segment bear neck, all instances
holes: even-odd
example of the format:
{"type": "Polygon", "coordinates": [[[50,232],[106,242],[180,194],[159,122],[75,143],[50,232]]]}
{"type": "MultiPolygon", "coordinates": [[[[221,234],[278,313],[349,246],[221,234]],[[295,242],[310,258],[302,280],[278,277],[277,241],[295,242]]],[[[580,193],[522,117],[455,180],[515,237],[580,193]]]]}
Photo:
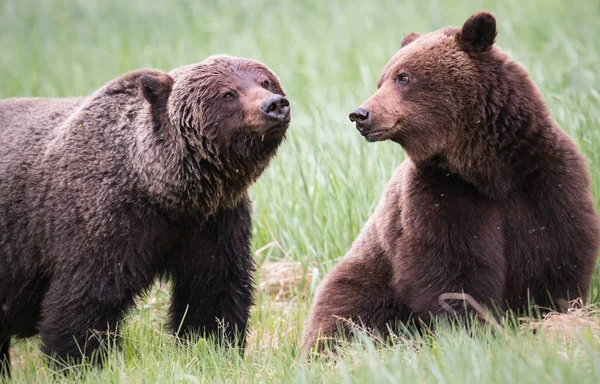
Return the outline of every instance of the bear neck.
{"type": "Polygon", "coordinates": [[[189,211],[197,212],[203,216],[213,214],[220,209],[233,207],[246,195],[249,187],[254,183],[267,167],[276,153],[281,140],[275,139],[259,141],[252,138],[243,144],[245,151],[232,149],[221,151],[216,148],[213,141],[204,137],[198,137],[190,140],[184,140],[185,144],[183,160],[181,164],[182,178],[181,192],[183,193],[183,200],[187,202],[189,211]]]}
{"type": "Polygon", "coordinates": [[[199,223],[222,209],[235,206],[247,193],[248,188],[265,170],[276,153],[282,138],[276,139],[252,140],[244,147],[246,151],[218,151],[213,140],[200,135],[182,131],[174,135],[167,134],[174,131],[172,126],[167,127],[168,131],[158,136],[144,124],[149,118],[147,110],[143,110],[140,115],[139,144],[133,163],[140,176],[141,187],[162,213],[174,222],[181,221],[199,223]]]}
{"type": "Polygon", "coordinates": [[[555,145],[557,129],[543,100],[540,93],[525,70],[515,62],[507,62],[490,72],[497,74],[487,82],[486,95],[469,107],[471,111],[482,111],[471,115],[470,124],[466,125],[445,158],[450,169],[475,186],[482,194],[495,199],[505,198],[513,190],[520,187],[522,181],[548,163],[548,157],[555,145]]]}

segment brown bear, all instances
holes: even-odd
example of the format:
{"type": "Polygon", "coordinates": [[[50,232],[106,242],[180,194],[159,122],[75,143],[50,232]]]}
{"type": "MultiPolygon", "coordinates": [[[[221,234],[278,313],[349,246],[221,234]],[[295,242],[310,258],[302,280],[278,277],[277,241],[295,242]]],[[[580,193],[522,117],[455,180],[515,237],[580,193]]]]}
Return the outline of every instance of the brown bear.
{"type": "Polygon", "coordinates": [[[149,288],[157,276],[168,276],[173,284],[170,324],[183,335],[212,335],[220,341],[243,346],[254,289],[253,274],[255,267],[250,248],[251,226],[251,203],[247,190],[268,165],[285,136],[290,120],[290,107],[276,75],[262,63],[248,59],[221,55],[167,73],[153,70],[138,70],[113,80],[88,97],[57,99],[11,99],[0,101],[0,311],[0,358],[5,374],[9,373],[9,344],[12,338],[40,334],[44,353],[61,359],[91,357],[117,325],[136,297],[149,288]]]}
{"type": "Polygon", "coordinates": [[[469,18],[460,29],[449,27],[421,36],[415,32],[404,37],[400,49],[383,69],[376,92],[349,116],[360,132],[370,142],[391,140],[401,145],[408,157],[394,174],[376,210],[364,227],[348,253],[328,274],[317,291],[303,336],[303,352],[308,353],[319,340],[351,336],[348,319],[387,336],[394,325],[414,318],[419,324],[442,317],[463,320],[472,314],[459,299],[444,309],[439,300],[440,294],[465,292],[489,309],[498,308],[497,315],[509,309],[525,309],[532,302],[545,307],[577,297],[586,298],[596,262],[600,237],[600,226],[593,202],[586,162],[571,139],[556,126],[538,90],[523,67],[513,61],[495,45],[496,21],[490,13],[477,13],[469,18]]]}

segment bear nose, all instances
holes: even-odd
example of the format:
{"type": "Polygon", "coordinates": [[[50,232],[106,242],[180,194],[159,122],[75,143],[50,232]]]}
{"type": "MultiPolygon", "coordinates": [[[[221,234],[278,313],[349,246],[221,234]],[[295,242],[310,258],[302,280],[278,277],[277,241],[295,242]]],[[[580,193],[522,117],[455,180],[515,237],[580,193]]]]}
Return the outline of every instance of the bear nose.
{"type": "Polygon", "coordinates": [[[358,108],[353,111],[349,114],[349,117],[350,121],[354,122],[358,122],[358,123],[366,121],[369,117],[369,113],[366,109],[362,108],[358,108]]]}
{"type": "Polygon", "coordinates": [[[264,101],[262,108],[263,113],[269,117],[280,120],[285,120],[289,118],[289,114],[290,108],[288,100],[284,96],[280,95],[276,95],[271,97],[264,101]]]}

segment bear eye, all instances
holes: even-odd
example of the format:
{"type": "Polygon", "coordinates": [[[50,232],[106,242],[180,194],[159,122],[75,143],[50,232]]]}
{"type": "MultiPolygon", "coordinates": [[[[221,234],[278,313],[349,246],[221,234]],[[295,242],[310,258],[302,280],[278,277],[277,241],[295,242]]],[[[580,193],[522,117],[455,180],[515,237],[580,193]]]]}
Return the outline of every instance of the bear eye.
{"type": "Polygon", "coordinates": [[[268,80],[264,80],[261,84],[262,87],[266,89],[268,89],[270,85],[270,81],[268,80]]]}
{"type": "Polygon", "coordinates": [[[410,77],[408,73],[399,73],[397,76],[397,81],[400,83],[405,84],[409,83],[410,79],[410,77]]]}
{"type": "Polygon", "coordinates": [[[235,94],[233,92],[229,91],[223,95],[223,99],[227,101],[232,100],[234,97],[235,99],[235,94]]]}

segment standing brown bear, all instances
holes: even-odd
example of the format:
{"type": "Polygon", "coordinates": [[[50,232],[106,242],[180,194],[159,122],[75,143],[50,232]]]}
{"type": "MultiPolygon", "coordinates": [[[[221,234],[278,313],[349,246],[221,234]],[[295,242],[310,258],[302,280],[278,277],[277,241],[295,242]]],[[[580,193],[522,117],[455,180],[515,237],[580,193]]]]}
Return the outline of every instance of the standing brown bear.
{"type": "MultiPolygon", "coordinates": [[[[370,142],[392,140],[404,148],[409,158],[396,171],[378,207],[343,260],[333,268],[318,290],[303,336],[303,353],[309,352],[319,338],[335,337],[338,331],[349,333],[346,318],[385,334],[395,321],[405,322],[411,317],[427,321],[433,316],[447,314],[438,301],[441,293],[465,292],[487,307],[522,309],[532,301],[543,306],[587,295],[599,248],[600,226],[590,191],[590,181],[584,159],[570,138],[556,126],[539,92],[525,70],[494,45],[497,24],[490,13],[478,13],[469,18],[461,28],[445,28],[422,36],[413,32],[404,38],[401,48],[383,69],[376,93],[349,116],[360,132],[370,142]]],[[[450,304],[458,316],[465,316],[464,306],[457,302],[450,304]]]]}
{"type": "Polygon", "coordinates": [[[260,62],[242,58],[215,55],[198,64],[179,68],[169,73],[147,70],[134,71],[108,83],[89,97],[68,99],[12,99],[0,101],[0,360],[5,374],[9,373],[9,343],[12,337],[27,337],[40,333],[45,353],[64,359],[91,356],[133,303],[135,297],[149,288],[157,276],[164,275],[173,279],[170,325],[184,334],[214,335],[243,346],[250,307],[253,301],[253,274],[255,267],[250,251],[251,211],[248,188],[266,168],[284,137],[290,121],[290,106],[275,74],[260,62]]]}

